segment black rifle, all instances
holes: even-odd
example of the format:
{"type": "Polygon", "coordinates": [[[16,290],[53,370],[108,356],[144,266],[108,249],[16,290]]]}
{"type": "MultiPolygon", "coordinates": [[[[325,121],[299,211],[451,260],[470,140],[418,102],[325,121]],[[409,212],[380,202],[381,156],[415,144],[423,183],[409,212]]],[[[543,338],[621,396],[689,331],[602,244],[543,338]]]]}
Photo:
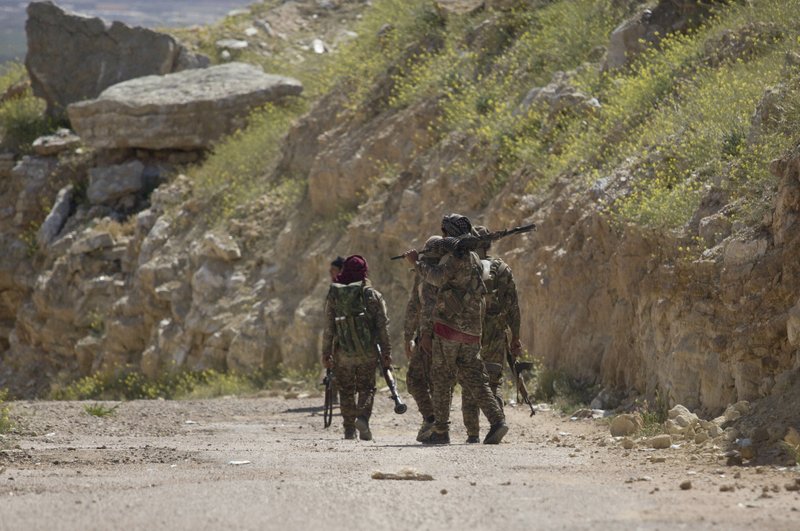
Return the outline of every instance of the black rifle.
{"type": "MultiPolygon", "coordinates": [[[[469,252],[474,251],[487,242],[493,242],[508,236],[515,234],[520,234],[533,231],[537,228],[535,223],[492,232],[482,235],[468,234],[458,237],[448,237],[442,238],[433,242],[432,247],[423,249],[419,254],[424,254],[430,252],[438,252],[441,254],[449,253],[458,256],[463,256],[469,252]]],[[[396,260],[404,258],[406,254],[391,257],[391,260],[396,260]]]]}
{"type": "Polygon", "coordinates": [[[325,387],[325,397],[323,417],[324,423],[324,428],[328,428],[332,424],[333,412],[333,386],[334,374],[332,370],[328,368],[322,383],[325,387]]]}
{"type": "Polygon", "coordinates": [[[384,366],[383,358],[380,346],[376,346],[376,351],[382,374],[390,390],[391,398],[395,402],[394,412],[397,414],[404,414],[407,410],[407,406],[402,401],[398,394],[397,389],[396,382],[394,378],[391,366],[384,366]]]}
{"type": "Polygon", "coordinates": [[[529,405],[531,412],[531,416],[535,415],[536,411],[531,400],[521,373],[524,370],[528,370],[533,367],[533,363],[528,361],[515,361],[510,351],[507,351],[506,356],[509,367],[514,375],[517,395],[517,402],[520,403],[520,394],[522,398],[521,402],[529,405]]]}

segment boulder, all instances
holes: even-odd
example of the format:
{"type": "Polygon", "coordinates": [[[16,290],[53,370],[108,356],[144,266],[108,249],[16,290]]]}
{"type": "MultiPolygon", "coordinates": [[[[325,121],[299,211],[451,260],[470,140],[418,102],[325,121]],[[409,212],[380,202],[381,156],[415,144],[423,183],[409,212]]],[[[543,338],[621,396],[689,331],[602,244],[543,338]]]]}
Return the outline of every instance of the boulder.
{"type": "Polygon", "coordinates": [[[651,448],[658,449],[667,449],[671,447],[671,436],[668,434],[662,434],[656,436],[649,439],[648,443],[651,448]]]}
{"type": "Polygon", "coordinates": [[[171,36],[140,27],[132,28],[120,22],[107,23],[100,19],[69,13],[51,2],[31,2],[27,8],[28,18],[26,23],[27,43],[26,67],[29,73],[34,94],[47,102],[48,114],[59,117],[70,103],[95,98],[106,88],[123,81],[153,74],[165,74],[187,68],[211,64],[208,59],[190,53],[171,36]]]}
{"type": "Polygon", "coordinates": [[[97,99],[72,104],[67,108],[72,125],[84,141],[93,147],[103,149],[128,148],[193,150],[210,148],[213,143],[244,125],[244,119],[255,107],[303,92],[302,84],[294,79],[265,73],[258,67],[241,63],[232,63],[203,69],[191,70],[162,76],[148,76],[120,83],[107,89],[97,99]]]}
{"type": "Polygon", "coordinates": [[[138,193],[142,189],[143,181],[142,176],[145,167],[138,159],[121,165],[97,167],[89,170],[90,183],[86,193],[91,204],[100,205],[111,205],[117,200],[127,195],[138,193]]]}
{"type": "Polygon", "coordinates": [[[641,53],[646,50],[648,46],[659,42],[661,38],[671,33],[686,31],[700,24],[710,11],[712,2],[705,2],[701,0],[660,0],[653,9],[644,9],[635,16],[619,25],[611,34],[605,66],[606,69],[616,69],[624,66],[641,53]]]}
{"type": "Polygon", "coordinates": [[[612,436],[616,437],[634,435],[642,426],[642,421],[640,416],[632,414],[622,414],[615,417],[612,421],[610,427],[610,431],[612,436]]]}
{"type": "Polygon", "coordinates": [[[539,107],[543,105],[548,110],[548,114],[552,117],[566,110],[581,113],[591,113],[601,106],[598,100],[583,93],[570,84],[567,74],[561,72],[557,72],[550,83],[544,87],[535,87],[529,91],[519,107],[522,113],[526,112],[532,107],[539,107]]]}
{"type": "Polygon", "coordinates": [[[80,142],[80,138],[71,131],[67,129],[62,128],[57,130],[54,134],[40,137],[35,140],[32,145],[34,151],[37,155],[44,156],[55,156],[62,152],[70,150],[79,146],[80,142]]]}

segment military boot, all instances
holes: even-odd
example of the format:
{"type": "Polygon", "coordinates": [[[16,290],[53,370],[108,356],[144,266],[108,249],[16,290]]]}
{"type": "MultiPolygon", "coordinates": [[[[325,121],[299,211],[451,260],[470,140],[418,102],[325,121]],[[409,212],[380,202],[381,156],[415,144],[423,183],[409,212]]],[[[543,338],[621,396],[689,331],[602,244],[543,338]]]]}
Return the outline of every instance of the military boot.
{"type": "Polygon", "coordinates": [[[344,431],[344,438],[347,440],[355,440],[356,436],[356,429],[353,427],[346,427],[344,431]]]}
{"type": "Polygon", "coordinates": [[[422,441],[423,444],[436,445],[446,445],[450,443],[449,433],[445,432],[446,433],[431,432],[430,436],[422,441]]]}
{"type": "Polygon", "coordinates": [[[479,437],[479,435],[468,435],[468,438],[466,439],[466,443],[471,444],[476,444],[480,442],[479,437]]]}
{"type": "Polygon", "coordinates": [[[356,418],[355,423],[356,429],[358,430],[360,439],[363,440],[368,441],[372,440],[372,435],[371,431],[369,427],[368,421],[364,416],[360,416],[356,418]]]}
{"type": "Polygon", "coordinates": [[[509,429],[505,422],[501,421],[499,423],[492,425],[483,442],[485,444],[499,444],[508,431],[509,429]]]}
{"type": "Polygon", "coordinates": [[[433,428],[434,424],[434,417],[430,417],[424,420],[418,432],[416,439],[417,442],[422,442],[429,437],[433,428]]]}

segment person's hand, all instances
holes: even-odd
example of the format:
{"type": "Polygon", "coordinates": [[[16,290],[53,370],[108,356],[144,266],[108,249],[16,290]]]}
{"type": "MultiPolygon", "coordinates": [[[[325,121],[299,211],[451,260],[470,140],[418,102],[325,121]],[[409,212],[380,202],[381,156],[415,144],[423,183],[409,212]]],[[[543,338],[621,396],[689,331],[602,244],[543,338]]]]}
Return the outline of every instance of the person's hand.
{"type": "Polygon", "coordinates": [[[383,363],[384,369],[388,369],[391,368],[393,360],[390,354],[384,354],[382,360],[383,358],[383,363]]]}
{"type": "Polygon", "coordinates": [[[416,249],[412,249],[408,251],[403,255],[408,262],[412,265],[416,265],[416,263],[418,260],[419,254],[416,249]]]}
{"type": "Polygon", "coordinates": [[[427,334],[420,337],[420,347],[426,354],[430,354],[432,351],[432,336],[427,334]]]}
{"type": "Polygon", "coordinates": [[[323,366],[327,369],[332,369],[333,367],[333,359],[331,354],[329,353],[324,353],[322,356],[322,362],[323,366]]]}

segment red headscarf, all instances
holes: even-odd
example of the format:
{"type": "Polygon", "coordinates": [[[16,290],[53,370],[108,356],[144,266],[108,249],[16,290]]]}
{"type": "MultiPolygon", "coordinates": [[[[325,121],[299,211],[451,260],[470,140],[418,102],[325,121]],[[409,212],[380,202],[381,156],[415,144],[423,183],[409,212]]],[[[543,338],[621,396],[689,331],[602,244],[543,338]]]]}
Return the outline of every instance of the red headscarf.
{"type": "Polygon", "coordinates": [[[344,262],[341,273],[337,276],[335,281],[340,284],[349,284],[355,282],[363,281],[367,277],[368,269],[367,261],[361,256],[357,255],[351,255],[344,262]]]}

